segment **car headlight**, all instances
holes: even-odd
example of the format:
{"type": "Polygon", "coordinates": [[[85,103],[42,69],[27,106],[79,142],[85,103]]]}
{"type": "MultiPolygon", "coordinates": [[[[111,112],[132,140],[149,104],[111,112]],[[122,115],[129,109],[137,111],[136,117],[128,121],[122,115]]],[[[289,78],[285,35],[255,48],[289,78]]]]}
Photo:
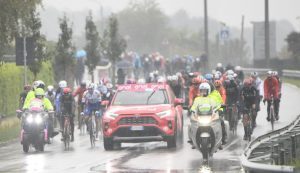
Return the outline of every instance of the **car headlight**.
{"type": "Polygon", "coordinates": [[[161,118],[171,115],[171,110],[166,110],[168,111],[163,111],[155,114],[161,118]]]}
{"type": "Polygon", "coordinates": [[[43,120],[41,115],[40,114],[36,116],[35,119],[35,123],[39,124],[42,123],[43,120]]]}
{"type": "Polygon", "coordinates": [[[113,119],[114,119],[120,115],[115,113],[109,112],[107,112],[106,115],[107,116],[113,119]]]}
{"type": "Polygon", "coordinates": [[[26,120],[28,123],[32,123],[33,122],[33,118],[32,115],[28,115],[26,118],[26,120]]]}

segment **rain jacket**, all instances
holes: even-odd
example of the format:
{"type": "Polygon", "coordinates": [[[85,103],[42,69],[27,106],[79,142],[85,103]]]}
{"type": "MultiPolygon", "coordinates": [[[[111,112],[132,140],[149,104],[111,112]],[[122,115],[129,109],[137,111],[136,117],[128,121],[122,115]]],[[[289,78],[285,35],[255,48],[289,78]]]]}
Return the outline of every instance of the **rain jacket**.
{"type": "MultiPolygon", "coordinates": [[[[50,111],[48,110],[53,110],[53,107],[49,99],[44,97],[42,100],[42,102],[43,100],[44,110],[50,111]]],[[[23,109],[29,109],[31,101],[35,99],[35,97],[33,98],[31,98],[30,102],[29,100],[27,104],[24,104],[23,109]]]]}
{"type": "Polygon", "coordinates": [[[226,91],[224,87],[222,85],[217,91],[219,92],[222,98],[222,104],[225,104],[226,102],[226,91]]]}
{"type": "Polygon", "coordinates": [[[264,80],[264,99],[268,100],[272,97],[270,96],[273,95],[275,100],[279,98],[278,93],[279,95],[279,85],[278,81],[275,77],[271,77],[271,79],[268,79],[268,78],[264,80]]]}
{"type": "Polygon", "coordinates": [[[217,108],[221,106],[222,102],[222,98],[219,92],[215,90],[214,91],[210,93],[207,97],[203,97],[199,96],[195,98],[194,102],[191,108],[191,111],[196,112],[198,106],[204,104],[204,103],[208,103],[212,105],[214,107],[212,108],[217,108]]]}
{"type": "Polygon", "coordinates": [[[31,91],[29,91],[26,97],[23,107],[23,109],[26,109],[26,105],[28,110],[28,108],[29,104],[30,106],[30,102],[34,97],[35,99],[35,93],[32,89],[31,91]]]}

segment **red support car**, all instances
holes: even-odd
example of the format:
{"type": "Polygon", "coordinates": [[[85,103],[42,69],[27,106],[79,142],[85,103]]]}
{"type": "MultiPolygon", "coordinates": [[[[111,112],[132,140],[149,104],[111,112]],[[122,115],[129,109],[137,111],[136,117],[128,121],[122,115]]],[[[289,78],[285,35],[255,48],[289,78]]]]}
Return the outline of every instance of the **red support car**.
{"type": "Polygon", "coordinates": [[[183,129],[183,111],[182,106],[183,100],[176,98],[172,90],[168,84],[132,84],[128,85],[119,85],[116,93],[103,117],[102,122],[104,145],[105,150],[112,150],[114,145],[124,143],[147,142],[154,141],[166,141],[168,148],[176,147],[178,137],[182,139],[183,129]]]}

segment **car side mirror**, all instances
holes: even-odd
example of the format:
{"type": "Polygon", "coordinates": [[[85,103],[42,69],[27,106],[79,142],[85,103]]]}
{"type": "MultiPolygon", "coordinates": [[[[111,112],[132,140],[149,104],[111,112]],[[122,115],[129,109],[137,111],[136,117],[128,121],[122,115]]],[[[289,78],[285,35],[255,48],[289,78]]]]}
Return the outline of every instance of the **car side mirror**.
{"type": "Polygon", "coordinates": [[[101,105],[104,106],[108,106],[109,105],[109,101],[107,100],[103,100],[105,101],[101,101],[101,105]]]}
{"type": "Polygon", "coordinates": [[[184,103],[183,100],[184,99],[179,98],[175,98],[174,102],[175,106],[180,105],[182,105],[184,103]]]}

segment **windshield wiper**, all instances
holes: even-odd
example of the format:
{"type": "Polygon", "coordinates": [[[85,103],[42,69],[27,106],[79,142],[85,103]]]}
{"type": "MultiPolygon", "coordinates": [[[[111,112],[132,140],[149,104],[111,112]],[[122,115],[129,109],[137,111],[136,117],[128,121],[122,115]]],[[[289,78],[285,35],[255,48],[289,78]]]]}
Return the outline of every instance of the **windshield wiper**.
{"type": "Polygon", "coordinates": [[[147,100],[146,104],[148,105],[148,103],[151,97],[153,96],[156,91],[155,89],[147,98],[147,100]]]}

